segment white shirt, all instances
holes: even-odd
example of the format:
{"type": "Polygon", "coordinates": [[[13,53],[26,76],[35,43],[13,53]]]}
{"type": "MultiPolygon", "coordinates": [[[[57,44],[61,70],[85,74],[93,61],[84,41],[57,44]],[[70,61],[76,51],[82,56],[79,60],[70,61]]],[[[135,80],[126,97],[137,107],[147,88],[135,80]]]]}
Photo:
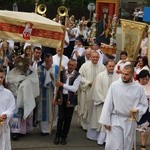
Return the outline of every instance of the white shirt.
{"type": "Polygon", "coordinates": [[[9,49],[13,50],[14,48],[14,41],[10,39],[6,41],[9,42],[9,49]]]}
{"type": "Polygon", "coordinates": [[[80,46],[75,45],[74,48],[73,52],[72,53],[72,58],[76,60],[77,60],[77,58],[75,54],[75,51],[77,51],[79,55],[79,56],[83,56],[85,51],[85,49],[82,45],[80,46]]]}
{"type": "Polygon", "coordinates": [[[37,71],[38,67],[38,62],[42,61],[41,58],[37,61],[34,60],[34,57],[32,57],[32,61],[33,63],[31,68],[35,71],[37,71]]]}
{"type": "Polygon", "coordinates": [[[138,17],[138,12],[136,10],[134,13],[135,17],[138,17]]]}
{"type": "Polygon", "coordinates": [[[138,10],[138,16],[139,18],[143,18],[144,13],[141,9],[139,12],[138,10]]]}
{"type": "Polygon", "coordinates": [[[147,65],[142,68],[139,67],[135,69],[135,73],[138,74],[143,70],[146,70],[150,72],[150,70],[148,66],[147,65]]]}
{"type": "Polygon", "coordinates": [[[122,62],[122,60],[119,60],[115,67],[114,71],[117,72],[117,70],[118,70],[122,71],[124,67],[125,66],[130,64],[132,63],[126,60],[126,62],[122,62]]]}
{"type": "Polygon", "coordinates": [[[148,38],[146,37],[143,39],[142,39],[140,47],[141,47],[141,56],[146,56],[148,52],[148,38]]]}
{"type": "Polygon", "coordinates": [[[75,31],[76,33],[75,28],[71,28],[69,29],[68,30],[68,34],[70,34],[69,37],[69,41],[75,41],[75,31]]]}
{"type": "Polygon", "coordinates": [[[103,59],[104,55],[102,51],[99,49],[95,51],[99,53],[99,57],[100,57],[98,62],[102,64],[103,64],[103,59]]]}
{"type": "Polygon", "coordinates": [[[69,80],[72,75],[73,75],[74,71],[70,74],[69,74],[67,70],[66,73],[67,78],[66,82],[63,86],[63,94],[68,94],[68,91],[75,92],[77,91],[80,83],[81,77],[80,75],[74,80],[73,85],[69,85],[69,80]]]}
{"type": "Polygon", "coordinates": [[[76,39],[79,35],[83,35],[84,39],[87,39],[87,34],[85,30],[84,31],[84,28],[82,32],[78,27],[78,29],[75,35],[76,39]]]}
{"type": "Polygon", "coordinates": [[[69,38],[67,30],[65,33],[65,37],[64,48],[67,48],[69,46],[69,38]],[[65,44],[65,42],[68,43],[68,44],[65,44]]]}
{"type": "MultiPolygon", "coordinates": [[[[33,44],[32,49],[35,47],[40,47],[42,50],[42,45],[40,44],[33,44]]],[[[27,46],[31,46],[31,43],[26,42],[24,45],[24,49],[23,47],[24,51],[27,46]]]]}
{"type": "MultiPolygon", "coordinates": [[[[63,67],[67,68],[67,65],[69,61],[69,58],[67,56],[63,55],[62,56],[62,62],[61,63],[63,67]]],[[[57,54],[53,56],[53,64],[58,65],[59,67],[60,58],[57,54]]]]}
{"type": "Polygon", "coordinates": [[[146,37],[143,39],[142,39],[140,47],[142,48],[143,47],[148,46],[148,38],[146,37]]]}

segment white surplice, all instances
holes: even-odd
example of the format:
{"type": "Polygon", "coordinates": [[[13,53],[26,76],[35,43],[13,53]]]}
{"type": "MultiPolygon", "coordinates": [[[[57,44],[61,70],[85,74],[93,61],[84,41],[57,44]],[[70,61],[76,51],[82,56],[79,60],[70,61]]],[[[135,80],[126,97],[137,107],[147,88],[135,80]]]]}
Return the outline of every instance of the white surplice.
{"type": "Polygon", "coordinates": [[[90,123],[87,134],[87,138],[93,140],[97,140],[98,145],[99,144],[103,144],[105,141],[106,133],[101,124],[98,122],[100,117],[101,112],[106,95],[108,90],[111,83],[119,79],[119,75],[115,73],[111,74],[108,74],[107,70],[104,71],[98,74],[95,80],[93,93],[92,98],[94,104],[93,106],[92,113],[90,119],[90,123]]]}
{"type": "MultiPolygon", "coordinates": [[[[62,56],[62,60],[61,64],[64,68],[65,66],[65,69],[67,69],[68,61],[69,63],[69,58],[67,56],[63,55],[62,56]]],[[[53,56],[53,64],[54,64],[59,66],[60,60],[60,56],[58,56],[57,54],[53,56]]]]}
{"type": "Polygon", "coordinates": [[[15,99],[12,93],[7,89],[5,89],[1,84],[0,89],[0,115],[5,114],[7,115],[7,119],[1,124],[0,125],[0,150],[11,150],[10,134],[9,121],[14,111],[15,107],[15,99]]]}
{"type": "Polygon", "coordinates": [[[94,81],[96,77],[99,73],[104,71],[107,68],[102,64],[98,64],[100,63],[94,64],[90,61],[91,62],[84,63],[81,67],[79,71],[79,72],[81,75],[81,79],[80,86],[78,92],[78,112],[80,117],[81,125],[83,128],[83,129],[87,130],[88,128],[90,116],[91,111],[93,104],[92,97],[92,93],[94,86],[90,87],[89,84],[90,82],[94,82],[94,81]]]}
{"type": "Polygon", "coordinates": [[[19,108],[23,108],[24,110],[23,118],[26,119],[33,110],[35,106],[35,96],[36,98],[39,94],[39,83],[38,74],[32,72],[31,74],[27,75],[21,75],[21,73],[15,68],[13,68],[7,75],[7,80],[9,87],[9,88],[13,93],[16,99],[16,107],[19,108]]]}
{"type": "Polygon", "coordinates": [[[113,150],[111,149],[120,150],[131,150],[133,144],[134,134],[136,127],[136,122],[140,120],[141,116],[145,113],[148,107],[148,104],[147,99],[144,92],[143,87],[134,81],[130,83],[125,83],[120,79],[112,83],[108,91],[104,104],[101,114],[99,122],[104,125],[108,125],[111,126],[111,131],[107,131],[106,143],[105,150],[113,150]],[[136,121],[130,120],[130,110],[134,108],[138,110],[138,114],[136,116],[136,121]]]}

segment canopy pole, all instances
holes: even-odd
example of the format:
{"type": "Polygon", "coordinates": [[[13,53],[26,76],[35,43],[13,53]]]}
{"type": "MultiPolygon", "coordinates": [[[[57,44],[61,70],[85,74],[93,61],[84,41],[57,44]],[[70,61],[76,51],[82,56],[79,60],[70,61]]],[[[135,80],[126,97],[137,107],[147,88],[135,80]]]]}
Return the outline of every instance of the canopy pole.
{"type": "MultiPolygon", "coordinates": [[[[56,82],[60,81],[60,73],[62,69],[62,64],[61,66],[62,62],[62,58],[64,51],[64,46],[65,38],[67,23],[68,17],[68,13],[65,17],[65,25],[63,31],[64,29],[64,35],[63,40],[61,44],[62,55],[61,53],[61,55],[59,64],[58,77],[56,82]]],[[[50,135],[52,133],[53,123],[55,115],[55,111],[56,105],[52,105],[52,112],[51,116],[50,129],[50,135]]],[[[54,100],[55,102],[58,94],[59,87],[56,86],[56,88],[54,96],[54,100]]]]}
{"type": "Polygon", "coordinates": [[[37,9],[39,0],[35,0],[35,13],[37,13],[37,9]]]}

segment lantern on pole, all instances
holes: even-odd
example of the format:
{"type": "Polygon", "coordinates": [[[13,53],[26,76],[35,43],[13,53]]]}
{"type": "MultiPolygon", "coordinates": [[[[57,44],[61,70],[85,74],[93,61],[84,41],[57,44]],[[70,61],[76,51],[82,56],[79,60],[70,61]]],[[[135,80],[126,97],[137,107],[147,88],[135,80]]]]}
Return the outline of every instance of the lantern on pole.
{"type": "Polygon", "coordinates": [[[91,15],[92,13],[95,9],[95,4],[93,3],[89,3],[87,7],[87,8],[90,12],[90,17],[89,17],[91,21],[91,15]]]}
{"type": "Polygon", "coordinates": [[[18,8],[17,3],[14,3],[13,6],[13,11],[18,11],[18,8]]]}

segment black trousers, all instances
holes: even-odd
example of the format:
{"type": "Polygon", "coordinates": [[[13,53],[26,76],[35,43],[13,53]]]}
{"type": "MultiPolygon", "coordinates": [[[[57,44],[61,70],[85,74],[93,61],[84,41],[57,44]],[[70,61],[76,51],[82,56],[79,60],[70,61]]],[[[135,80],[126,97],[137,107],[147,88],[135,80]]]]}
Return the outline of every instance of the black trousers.
{"type": "Polygon", "coordinates": [[[57,126],[56,137],[67,138],[68,133],[70,128],[72,118],[74,110],[74,107],[66,107],[67,97],[67,95],[63,95],[63,101],[62,105],[59,105],[58,108],[58,119],[57,126]]]}

